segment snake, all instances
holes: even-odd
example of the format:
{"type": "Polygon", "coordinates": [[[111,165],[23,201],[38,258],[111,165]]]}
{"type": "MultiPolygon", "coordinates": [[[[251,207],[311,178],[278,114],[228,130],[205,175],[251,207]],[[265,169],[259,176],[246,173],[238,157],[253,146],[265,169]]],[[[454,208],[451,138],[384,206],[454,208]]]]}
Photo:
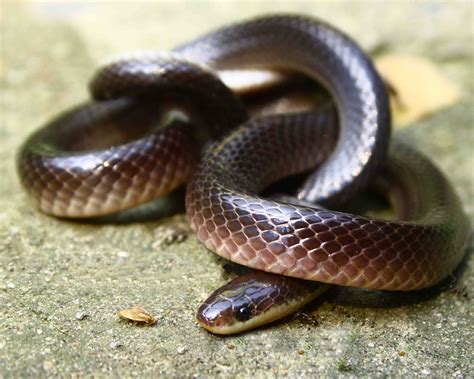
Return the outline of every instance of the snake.
{"type": "Polygon", "coordinates": [[[100,67],[89,84],[93,100],[63,113],[32,134],[21,147],[17,159],[20,180],[36,207],[43,212],[60,218],[86,218],[114,213],[152,200],[186,183],[186,211],[192,229],[200,241],[211,251],[229,260],[257,270],[234,280],[213,293],[198,309],[197,322],[216,335],[238,333],[281,318],[315,298],[330,285],[336,285],[394,291],[411,291],[433,286],[449,275],[463,259],[470,226],[457,194],[449,182],[430,160],[405,143],[391,137],[390,112],[386,86],[366,53],[345,33],[319,19],[297,15],[270,15],[225,26],[165,53],[151,51],[127,55],[100,67]],[[242,97],[222,82],[219,71],[256,69],[286,73],[298,73],[321,85],[331,99],[326,103],[304,111],[250,118],[242,97]],[[397,219],[378,219],[341,211],[354,197],[374,182],[394,208],[397,219]],[[274,182],[299,173],[309,174],[293,200],[275,199],[262,196],[262,192],[274,182]]]}

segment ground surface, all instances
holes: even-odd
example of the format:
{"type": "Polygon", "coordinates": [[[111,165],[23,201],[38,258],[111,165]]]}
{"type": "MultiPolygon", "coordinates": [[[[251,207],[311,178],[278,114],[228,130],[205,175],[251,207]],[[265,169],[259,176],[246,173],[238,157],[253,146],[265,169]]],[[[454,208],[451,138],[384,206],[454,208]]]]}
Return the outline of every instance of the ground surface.
{"type": "Polygon", "coordinates": [[[474,222],[473,131],[473,3],[374,4],[368,3],[219,3],[155,4],[110,3],[101,6],[86,2],[28,3],[3,0],[0,15],[2,45],[0,67],[1,88],[0,137],[0,376],[95,374],[190,376],[291,376],[314,375],[381,376],[388,375],[474,377],[473,354],[473,262],[468,258],[453,289],[446,284],[441,292],[416,294],[397,300],[381,297],[382,304],[399,306],[377,307],[367,294],[337,294],[311,307],[305,316],[255,332],[231,338],[221,338],[210,335],[195,324],[194,314],[198,304],[211,291],[231,277],[223,268],[224,262],[209,252],[190,234],[183,214],[157,220],[124,225],[72,223],[44,216],[30,207],[16,177],[14,158],[20,144],[29,133],[54,115],[86,98],[86,81],[100,61],[108,56],[127,50],[167,48],[229,21],[271,11],[300,10],[319,16],[341,27],[372,51],[406,52],[421,55],[435,62],[462,90],[463,98],[456,105],[398,131],[435,160],[456,186],[470,216],[474,222]],[[149,329],[118,321],[116,310],[140,304],[159,317],[157,324],[149,329]]]}

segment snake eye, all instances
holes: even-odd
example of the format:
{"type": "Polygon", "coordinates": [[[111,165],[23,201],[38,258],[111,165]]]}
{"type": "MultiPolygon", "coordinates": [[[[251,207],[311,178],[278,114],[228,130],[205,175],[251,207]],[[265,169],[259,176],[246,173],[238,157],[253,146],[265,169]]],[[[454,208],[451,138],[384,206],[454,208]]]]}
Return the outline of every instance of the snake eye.
{"type": "Polygon", "coordinates": [[[240,322],[246,321],[250,319],[252,315],[251,309],[247,307],[241,307],[237,312],[236,317],[240,322]]]}

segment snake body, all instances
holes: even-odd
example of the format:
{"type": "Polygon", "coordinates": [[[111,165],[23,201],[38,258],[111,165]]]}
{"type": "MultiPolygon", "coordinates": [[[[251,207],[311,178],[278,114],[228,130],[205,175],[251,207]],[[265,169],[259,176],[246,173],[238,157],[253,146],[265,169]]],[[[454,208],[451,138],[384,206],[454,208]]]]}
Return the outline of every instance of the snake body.
{"type": "MultiPolygon", "coordinates": [[[[100,69],[91,83],[92,94],[99,102],[84,105],[65,114],[31,136],[20,151],[18,165],[21,181],[43,212],[65,217],[82,217],[109,213],[150,200],[188,181],[186,198],[187,214],[198,239],[211,250],[226,258],[253,268],[287,276],[332,284],[390,290],[414,290],[434,285],[448,275],[462,259],[468,232],[468,223],[455,192],[440,172],[424,157],[406,145],[393,141],[387,158],[390,130],[390,115],[385,87],[370,60],[348,36],[322,21],[300,16],[270,16],[226,27],[178,48],[168,57],[153,53],[116,61],[100,69]],[[239,99],[218,80],[213,71],[250,67],[296,71],[321,83],[329,93],[335,106],[329,105],[316,111],[248,120],[248,115],[239,99]],[[348,201],[376,178],[382,167],[388,192],[400,221],[379,220],[325,209],[348,201]],[[259,197],[259,193],[275,180],[316,167],[318,171],[310,176],[299,193],[299,198],[325,207],[284,203],[259,197]],[[219,139],[231,129],[230,133],[207,149],[198,168],[195,163],[206,138],[219,139]],[[196,132],[199,125],[208,125],[204,133],[196,132]]],[[[221,322],[209,300],[198,318],[204,326],[221,322]]],[[[229,300],[231,310],[239,308],[229,300]]]]}
{"type": "Polygon", "coordinates": [[[334,143],[334,134],[330,130],[330,116],[321,110],[316,116],[312,114],[271,117],[248,124],[232,133],[219,145],[205,156],[187,189],[187,210],[192,226],[200,240],[211,250],[232,261],[269,272],[321,282],[350,286],[391,290],[412,290],[431,286],[449,274],[459,262],[466,233],[466,224],[459,201],[450,186],[437,169],[418,153],[401,143],[393,142],[384,175],[391,178],[395,211],[411,221],[386,221],[322,209],[304,207],[261,198],[254,196],[276,180],[312,167],[323,162],[334,143]],[[250,141],[257,141],[262,150],[256,148],[250,141]]]}

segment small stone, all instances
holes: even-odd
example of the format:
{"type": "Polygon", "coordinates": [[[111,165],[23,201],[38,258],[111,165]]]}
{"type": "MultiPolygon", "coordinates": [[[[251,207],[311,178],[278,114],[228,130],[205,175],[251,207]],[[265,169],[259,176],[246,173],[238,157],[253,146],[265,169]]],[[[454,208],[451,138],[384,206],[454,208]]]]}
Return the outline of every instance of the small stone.
{"type": "Polygon", "coordinates": [[[15,284],[10,282],[6,284],[6,288],[9,289],[13,289],[15,288],[15,284]]]}
{"type": "Polygon", "coordinates": [[[187,348],[185,347],[178,347],[177,349],[177,353],[181,355],[185,353],[187,350],[187,348]]]}
{"type": "Polygon", "coordinates": [[[372,348],[376,345],[374,343],[370,342],[368,343],[368,347],[372,348]]]}
{"type": "Polygon", "coordinates": [[[109,348],[116,349],[120,348],[124,346],[123,344],[117,341],[112,341],[109,346],[111,347],[109,348]]]}
{"type": "Polygon", "coordinates": [[[76,320],[81,321],[87,318],[88,316],[88,314],[83,311],[79,311],[77,312],[76,312],[75,316],[76,320]]]}
{"type": "Polygon", "coordinates": [[[117,256],[120,258],[128,258],[130,254],[128,252],[124,251],[119,251],[118,253],[117,251],[117,256]]]}
{"type": "Polygon", "coordinates": [[[424,375],[430,375],[431,373],[432,372],[428,369],[424,369],[420,372],[424,375]]]}
{"type": "Polygon", "coordinates": [[[53,370],[54,370],[55,366],[53,362],[47,360],[43,362],[42,366],[45,371],[49,372],[53,370]]]}

